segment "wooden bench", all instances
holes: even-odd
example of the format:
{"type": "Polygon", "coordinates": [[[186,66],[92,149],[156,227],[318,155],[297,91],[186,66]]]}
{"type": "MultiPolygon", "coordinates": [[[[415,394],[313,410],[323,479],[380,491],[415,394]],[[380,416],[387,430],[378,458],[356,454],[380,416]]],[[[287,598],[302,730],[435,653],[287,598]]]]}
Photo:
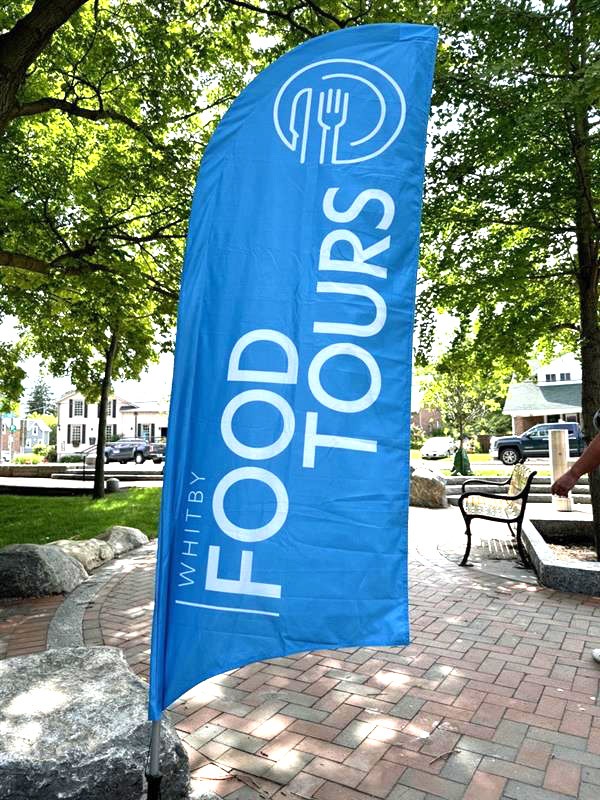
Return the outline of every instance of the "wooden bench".
{"type": "Polygon", "coordinates": [[[471,521],[476,518],[507,523],[516,542],[519,554],[524,565],[529,566],[530,562],[521,540],[521,530],[528,497],[533,479],[537,473],[521,463],[515,466],[509,479],[499,482],[480,479],[469,479],[462,484],[463,493],[459,499],[459,506],[465,522],[467,540],[466,551],[459,566],[471,566],[468,562],[471,546],[471,521]],[[483,484],[497,486],[509,486],[506,494],[487,492],[465,491],[465,487],[476,484],[483,484]],[[517,525],[514,531],[512,524],[517,525]]]}

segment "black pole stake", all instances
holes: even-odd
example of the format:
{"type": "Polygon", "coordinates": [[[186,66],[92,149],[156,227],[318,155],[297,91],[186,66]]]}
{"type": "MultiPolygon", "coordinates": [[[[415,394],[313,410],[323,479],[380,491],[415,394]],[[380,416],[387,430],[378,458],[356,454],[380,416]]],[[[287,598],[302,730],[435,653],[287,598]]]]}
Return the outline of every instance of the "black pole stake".
{"type": "Polygon", "coordinates": [[[162,774],[155,775],[151,775],[148,773],[146,773],[147,787],[147,800],[160,800],[161,793],[160,791],[160,787],[162,779],[162,774]]]}
{"type": "Polygon", "coordinates": [[[160,751],[161,719],[152,722],[151,731],[151,740],[149,758],[149,767],[146,773],[147,787],[147,800],[160,800],[161,794],[160,788],[162,777],[160,770],[160,751]]]}

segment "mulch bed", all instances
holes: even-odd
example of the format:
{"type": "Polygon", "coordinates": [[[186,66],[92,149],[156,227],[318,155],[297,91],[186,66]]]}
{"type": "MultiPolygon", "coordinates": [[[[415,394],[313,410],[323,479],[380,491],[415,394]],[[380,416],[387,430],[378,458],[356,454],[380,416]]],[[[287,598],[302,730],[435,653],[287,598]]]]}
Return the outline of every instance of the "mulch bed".
{"type": "Polygon", "coordinates": [[[556,557],[561,560],[570,560],[572,559],[592,562],[597,561],[597,557],[595,549],[592,544],[559,544],[547,542],[556,557]]]}

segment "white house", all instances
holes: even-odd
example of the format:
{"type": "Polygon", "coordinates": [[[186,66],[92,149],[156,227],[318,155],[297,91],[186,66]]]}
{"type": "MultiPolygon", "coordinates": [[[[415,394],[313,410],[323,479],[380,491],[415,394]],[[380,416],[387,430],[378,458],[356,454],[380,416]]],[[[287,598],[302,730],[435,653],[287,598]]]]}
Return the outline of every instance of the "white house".
{"type": "Polygon", "coordinates": [[[535,365],[534,372],[537,380],[510,383],[503,412],[511,416],[513,433],[520,434],[536,424],[563,421],[581,422],[581,365],[573,353],[559,357],[546,366],[535,365]]]}
{"type": "Polygon", "coordinates": [[[167,401],[142,401],[134,403],[127,403],[120,406],[120,410],[123,416],[125,427],[125,436],[142,438],[152,441],[163,439],[167,436],[167,424],[169,407],[167,401]]]}
{"type": "MultiPolygon", "coordinates": [[[[168,405],[166,402],[147,401],[134,403],[114,393],[109,399],[106,427],[106,440],[110,441],[119,438],[139,437],[153,441],[167,436],[168,405]]],[[[98,429],[98,403],[87,403],[82,394],[74,390],[66,393],[57,402],[57,446],[58,456],[76,452],[97,443],[98,429]]]]}

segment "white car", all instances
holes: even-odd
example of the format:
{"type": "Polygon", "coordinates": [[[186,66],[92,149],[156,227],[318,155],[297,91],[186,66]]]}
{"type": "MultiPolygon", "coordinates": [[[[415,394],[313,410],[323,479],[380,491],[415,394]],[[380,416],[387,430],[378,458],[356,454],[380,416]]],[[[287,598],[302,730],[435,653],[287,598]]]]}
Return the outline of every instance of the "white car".
{"type": "Polygon", "coordinates": [[[425,442],[420,451],[421,457],[425,459],[431,459],[442,458],[455,454],[457,447],[453,437],[432,437],[425,442]]]}

